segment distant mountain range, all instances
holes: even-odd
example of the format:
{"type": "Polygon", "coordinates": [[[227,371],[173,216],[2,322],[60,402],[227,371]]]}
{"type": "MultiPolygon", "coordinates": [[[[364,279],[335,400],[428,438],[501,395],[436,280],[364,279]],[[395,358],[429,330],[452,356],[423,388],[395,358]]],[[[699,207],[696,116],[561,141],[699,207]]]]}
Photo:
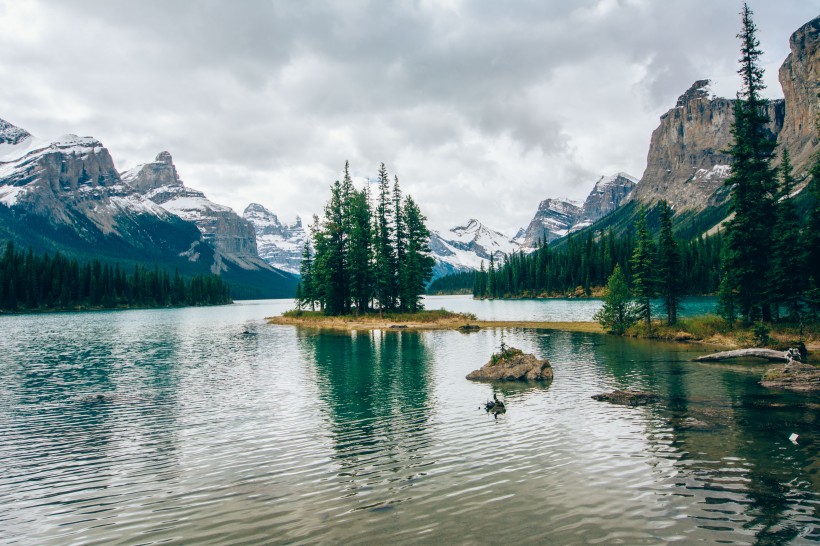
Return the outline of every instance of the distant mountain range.
{"type": "MultiPolygon", "coordinates": [[[[68,135],[52,140],[40,140],[27,131],[0,119],[0,226],[0,240],[12,240],[22,248],[128,262],[155,263],[190,274],[205,272],[220,273],[233,288],[235,297],[269,297],[292,295],[307,234],[298,216],[293,224],[282,223],[274,212],[254,202],[240,215],[182,183],[169,152],[161,152],[155,160],[118,174],[108,150],[96,138],[68,135]]],[[[588,230],[614,229],[617,233],[631,230],[638,204],[653,205],[663,198],[674,208],[677,235],[690,238],[714,230],[727,218],[729,189],[724,183],[730,172],[730,158],[724,152],[732,141],[733,100],[710,96],[708,80],[698,80],[679,97],[674,107],[664,114],[652,135],[645,170],[640,181],[624,172],[598,179],[583,204],[551,196],[541,201],[530,223],[511,238],[474,219],[445,231],[431,233],[430,248],[436,260],[435,276],[474,269],[516,251],[531,251],[543,240],[560,245],[567,235],[588,230]]],[[[769,102],[769,130],[781,148],[790,150],[799,192],[809,183],[808,171],[819,144],[814,123],[820,113],[820,16],[799,28],[790,38],[791,51],[778,72],[785,99],[769,102]]],[[[797,196],[805,201],[807,191],[797,196]]]]}
{"type": "Polygon", "coordinates": [[[67,135],[51,141],[38,139],[22,129],[0,119],[0,205],[0,240],[12,240],[22,249],[30,247],[39,252],[61,252],[81,258],[96,258],[111,261],[153,264],[187,274],[216,273],[231,285],[234,297],[287,297],[293,294],[297,279],[291,274],[272,267],[258,257],[253,226],[228,208],[211,202],[201,192],[186,187],[178,176],[169,153],[161,152],[155,160],[120,174],[115,168],[108,150],[95,138],[67,135]]]}

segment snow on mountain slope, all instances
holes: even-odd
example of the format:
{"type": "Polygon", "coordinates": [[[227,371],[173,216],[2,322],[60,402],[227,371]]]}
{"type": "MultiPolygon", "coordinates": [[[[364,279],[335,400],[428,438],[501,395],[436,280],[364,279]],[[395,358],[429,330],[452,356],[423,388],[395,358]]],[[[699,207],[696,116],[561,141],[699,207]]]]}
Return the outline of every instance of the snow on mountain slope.
{"type": "Polygon", "coordinates": [[[441,276],[448,273],[470,270],[478,270],[483,262],[486,269],[491,255],[496,262],[502,261],[504,256],[520,250],[520,245],[501,233],[491,229],[474,219],[470,219],[466,224],[454,227],[445,232],[432,231],[430,239],[431,254],[436,260],[437,264],[433,276],[441,276]]]}
{"type": "Polygon", "coordinates": [[[250,203],[243,213],[243,217],[253,225],[256,231],[256,237],[259,256],[272,266],[295,274],[299,273],[304,246],[307,241],[307,235],[302,225],[301,218],[297,217],[295,222],[289,225],[282,223],[276,215],[262,205],[255,203],[250,203]]]}

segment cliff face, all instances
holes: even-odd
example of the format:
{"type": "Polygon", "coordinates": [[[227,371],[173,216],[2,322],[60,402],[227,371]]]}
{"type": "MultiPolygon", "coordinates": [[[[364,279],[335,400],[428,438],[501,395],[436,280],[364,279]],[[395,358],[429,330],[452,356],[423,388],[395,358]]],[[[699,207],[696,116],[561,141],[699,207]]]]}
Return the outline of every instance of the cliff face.
{"type": "Polygon", "coordinates": [[[299,217],[290,225],[282,223],[274,213],[257,203],[252,203],[243,211],[243,218],[255,227],[257,244],[260,257],[272,266],[294,274],[299,274],[302,255],[307,236],[299,217]]]}
{"type": "Polygon", "coordinates": [[[541,240],[545,238],[548,243],[566,235],[579,218],[582,210],[581,205],[572,201],[564,199],[555,199],[549,198],[541,202],[533,218],[527,227],[523,236],[522,246],[531,249],[536,248],[541,240]]]}
{"type": "MultiPolygon", "coordinates": [[[[728,194],[721,190],[728,175],[731,158],[724,152],[732,143],[731,129],[733,118],[733,100],[709,97],[708,80],[699,80],[678,99],[676,106],[661,117],[660,124],[652,134],[647,160],[647,166],[640,182],[631,197],[650,204],[663,198],[679,211],[689,209],[701,209],[707,206],[721,204],[728,194]]],[[[772,135],[778,135],[782,130],[785,114],[785,104],[783,99],[769,103],[768,112],[771,121],[769,128],[772,135]]]]}
{"type": "MultiPolygon", "coordinates": [[[[709,97],[707,80],[699,80],[679,98],[675,107],[662,116],[658,128],[653,132],[647,159],[647,166],[640,183],[631,197],[649,204],[664,198],[679,211],[688,209],[699,210],[725,202],[728,197],[728,189],[723,184],[730,171],[731,158],[722,152],[732,144],[733,100],[709,97]]],[[[771,101],[768,107],[769,131],[778,140],[779,149],[788,148],[796,174],[800,179],[809,169],[813,153],[818,149],[816,121],[820,109],[817,95],[820,90],[820,16],[799,28],[790,38],[791,51],[778,72],[784,99],[771,101]]]]}
{"type": "Polygon", "coordinates": [[[790,52],[779,71],[779,79],[786,102],[786,111],[782,130],[779,136],[779,143],[789,149],[796,174],[800,175],[808,169],[813,152],[817,149],[817,129],[815,124],[820,108],[818,104],[818,92],[820,92],[820,17],[817,17],[793,33],[790,39],[790,52]]]}
{"type": "Polygon", "coordinates": [[[255,230],[252,224],[238,215],[231,208],[209,201],[202,192],[185,186],[179,177],[170,153],[160,152],[154,162],[143,164],[123,173],[122,177],[125,182],[139,191],[146,198],[178,217],[196,224],[202,234],[204,240],[216,250],[215,261],[211,268],[213,272],[225,271],[227,267],[225,261],[233,262],[241,268],[250,270],[269,267],[258,255],[255,230]]]}

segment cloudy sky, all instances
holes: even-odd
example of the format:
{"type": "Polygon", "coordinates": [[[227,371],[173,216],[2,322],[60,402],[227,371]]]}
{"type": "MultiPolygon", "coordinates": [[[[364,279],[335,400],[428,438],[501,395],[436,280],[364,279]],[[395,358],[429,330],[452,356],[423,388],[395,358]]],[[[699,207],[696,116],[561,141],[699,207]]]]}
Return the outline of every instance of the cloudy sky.
{"type": "MultiPolygon", "coordinates": [[[[540,200],[561,195],[582,200],[600,175],[623,171],[641,177],[651,134],[659,118],[696,79],[711,78],[716,95],[733,96],[739,85],[736,69],[741,2],[734,0],[455,0],[223,1],[0,0],[0,116],[42,138],[69,133],[95,136],[109,148],[120,170],[153,159],[160,150],[170,150],[184,182],[240,212],[250,202],[260,202],[287,220],[319,211],[347,159],[357,177],[373,177],[382,161],[422,206],[432,228],[445,229],[473,216],[510,235],[530,220],[540,200]]],[[[781,97],[776,70],[788,53],[788,36],[820,12],[820,0],[751,0],[764,55],[769,97],[781,97]]]]}

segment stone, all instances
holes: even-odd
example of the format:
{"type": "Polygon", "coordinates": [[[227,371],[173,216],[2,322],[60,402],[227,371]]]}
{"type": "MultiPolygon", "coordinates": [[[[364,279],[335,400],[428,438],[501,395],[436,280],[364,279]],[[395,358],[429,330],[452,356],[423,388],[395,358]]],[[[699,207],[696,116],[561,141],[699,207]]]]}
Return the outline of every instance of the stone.
{"type": "Polygon", "coordinates": [[[499,354],[493,356],[487,364],[467,375],[467,379],[474,380],[499,381],[548,381],[553,379],[553,371],[548,360],[538,358],[531,354],[526,354],[517,349],[511,348],[503,351],[503,357],[499,354]]]}
{"type": "Polygon", "coordinates": [[[782,368],[777,368],[770,370],[765,374],[760,383],[763,387],[805,392],[820,392],[820,368],[797,361],[793,361],[782,368]]]}
{"type": "Polygon", "coordinates": [[[593,399],[599,401],[605,401],[616,404],[634,406],[645,405],[659,401],[660,397],[653,393],[631,390],[617,390],[609,393],[604,393],[592,396],[593,399]]]}

